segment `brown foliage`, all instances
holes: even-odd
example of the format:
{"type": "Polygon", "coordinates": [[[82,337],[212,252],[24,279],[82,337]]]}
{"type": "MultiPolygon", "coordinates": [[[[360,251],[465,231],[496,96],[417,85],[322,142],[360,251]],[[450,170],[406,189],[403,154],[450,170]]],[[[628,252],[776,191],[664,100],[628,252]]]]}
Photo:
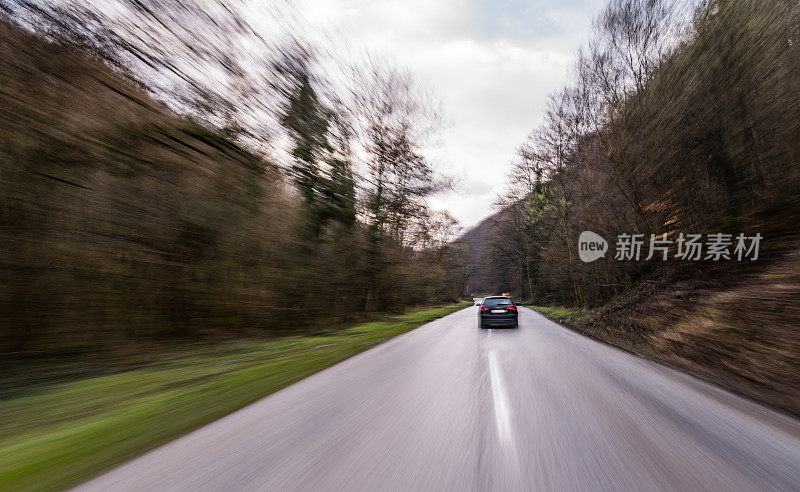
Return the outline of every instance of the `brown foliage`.
{"type": "MultiPolygon", "coordinates": [[[[0,352],[25,354],[73,352],[131,344],[137,341],[236,335],[313,329],[363,315],[367,285],[363,280],[367,247],[365,228],[360,224],[329,224],[312,239],[302,232],[303,209],[281,167],[257,155],[220,132],[174,113],[100,60],[67,43],[48,42],[5,20],[0,23],[0,268],[0,352]]],[[[460,295],[460,287],[447,287],[442,270],[428,268],[439,260],[428,256],[447,253],[446,243],[419,249],[390,240],[380,241],[383,261],[378,282],[382,287],[377,308],[399,311],[410,305],[442,301],[460,295]]]]}

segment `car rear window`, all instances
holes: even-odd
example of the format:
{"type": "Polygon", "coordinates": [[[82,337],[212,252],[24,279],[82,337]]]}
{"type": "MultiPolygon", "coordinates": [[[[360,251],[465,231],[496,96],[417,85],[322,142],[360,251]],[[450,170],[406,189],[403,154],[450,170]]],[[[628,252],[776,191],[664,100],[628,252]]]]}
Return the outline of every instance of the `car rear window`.
{"type": "Polygon", "coordinates": [[[488,307],[500,306],[513,305],[513,301],[509,298],[486,298],[483,304],[488,307]]]}

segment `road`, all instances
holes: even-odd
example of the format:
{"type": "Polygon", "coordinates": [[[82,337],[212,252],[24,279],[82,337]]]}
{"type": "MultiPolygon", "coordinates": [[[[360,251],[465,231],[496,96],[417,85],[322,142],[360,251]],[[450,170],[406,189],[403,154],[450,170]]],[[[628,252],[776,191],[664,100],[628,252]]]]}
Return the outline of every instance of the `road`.
{"type": "Polygon", "coordinates": [[[521,309],[519,329],[479,330],[474,306],[435,321],[345,361],[123,465],[79,487],[84,490],[274,490],[616,490],[800,490],[800,423],[678,372],[576,334],[528,309],[521,309]]]}

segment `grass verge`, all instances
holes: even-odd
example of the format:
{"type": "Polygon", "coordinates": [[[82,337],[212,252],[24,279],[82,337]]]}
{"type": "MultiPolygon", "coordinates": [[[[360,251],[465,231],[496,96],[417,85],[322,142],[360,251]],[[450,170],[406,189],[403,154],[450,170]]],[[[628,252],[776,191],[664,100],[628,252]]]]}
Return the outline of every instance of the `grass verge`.
{"type": "Polygon", "coordinates": [[[582,323],[588,319],[591,313],[589,311],[571,308],[538,306],[530,305],[526,306],[537,311],[553,320],[567,325],[573,327],[582,323]]]}
{"type": "Polygon", "coordinates": [[[387,321],[364,323],[324,336],[296,337],[265,341],[243,340],[227,343],[220,347],[195,348],[134,370],[45,386],[27,395],[0,401],[0,490],[58,490],[76,484],[100,472],[223,416],[280,389],[382,342],[432,320],[470,306],[471,301],[402,315],[387,321]]]}

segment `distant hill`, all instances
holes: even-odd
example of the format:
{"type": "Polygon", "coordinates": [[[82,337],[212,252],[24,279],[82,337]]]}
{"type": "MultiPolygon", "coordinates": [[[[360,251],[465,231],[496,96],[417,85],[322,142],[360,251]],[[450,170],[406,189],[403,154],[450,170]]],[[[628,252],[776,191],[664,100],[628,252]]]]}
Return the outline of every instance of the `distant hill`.
{"type": "Polygon", "coordinates": [[[469,293],[482,294],[509,292],[515,293],[519,292],[519,280],[514,273],[508,271],[507,262],[498,261],[498,255],[496,249],[496,240],[498,236],[498,224],[508,211],[504,209],[496,212],[483,220],[453,242],[469,256],[469,270],[470,274],[466,289],[469,293]]]}

